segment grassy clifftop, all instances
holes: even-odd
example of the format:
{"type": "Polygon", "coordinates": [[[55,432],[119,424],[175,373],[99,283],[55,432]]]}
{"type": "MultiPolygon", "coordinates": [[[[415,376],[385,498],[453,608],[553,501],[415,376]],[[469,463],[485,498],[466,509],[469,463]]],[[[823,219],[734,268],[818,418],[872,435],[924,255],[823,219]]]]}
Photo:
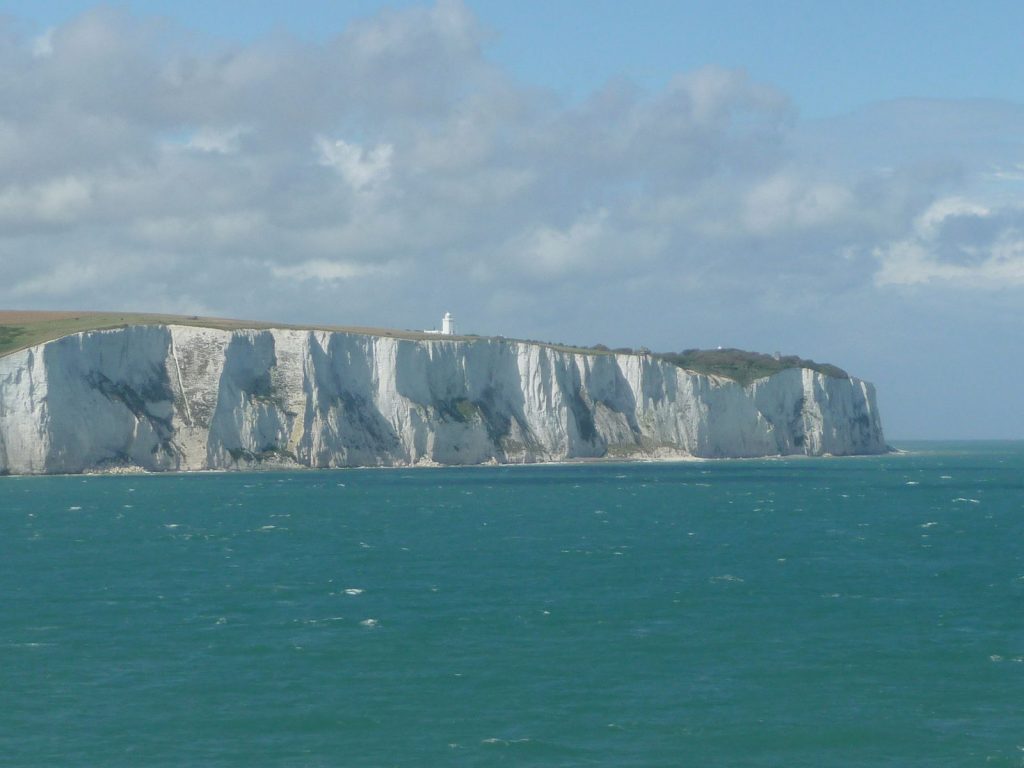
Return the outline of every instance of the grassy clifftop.
{"type": "Polygon", "coordinates": [[[830,364],[822,364],[795,356],[776,356],[729,348],[731,349],[702,350],[692,349],[677,353],[658,353],[654,356],[688,370],[728,377],[746,385],[757,379],[791,368],[808,368],[835,378],[849,378],[848,374],[842,369],[830,364]]]}
{"type": "MultiPolygon", "coordinates": [[[[226,330],[279,328],[301,330],[320,330],[364,334],[418,340],[439,338],[422,332],[352,326],[305,326],[207,317],[133,313],[0,311],[0,357],[19,350],[82,331],[114,329],[135,325],[173,324],[226,330]]],[[[790,368],[809,368],[833,377],[848,378],[848,374],[838,367],[792,356],[779,357],[735,349],[705,350],[692,349],[677,353],[651,353],[646,350],[619,349],[611,350],[603,346],[585,348],[537,341],[531,342],[566,352],[598,355],[609,354],[646,354],[688,370],[730,378],[745,385],[756,379],[790,368]]],[[[482,337],[467,335],[444,338],[473,339],[482,337]]]]}
{"type": "MultiPolygon", "coordinates": [[[[282,328],[286,329],[307,330],[310,326],[194,316],[133,313],[16,311],[0,311],[0,356],[65,336],[83,331],[115,329],[135,325],[152,325],[169,324],[211,328],[226,330],[282,328]]],[[[415,339],[432,338],[430,335],[416,332],[351,326],[317,326],[316,329],[415,339]]]]}

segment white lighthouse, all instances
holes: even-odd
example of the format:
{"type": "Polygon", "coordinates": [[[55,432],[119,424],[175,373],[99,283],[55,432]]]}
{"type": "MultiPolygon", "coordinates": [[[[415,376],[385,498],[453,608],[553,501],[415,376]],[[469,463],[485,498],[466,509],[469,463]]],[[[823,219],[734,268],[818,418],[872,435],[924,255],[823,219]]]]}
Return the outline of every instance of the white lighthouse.
{"type": "Polygon", "coordinates": [[[427,329],[422,332],[424,333],[434,335],[456,335],[456,329],[454,319],[450,312],[445,312],[445,313],[442,319],[441,329],[427,329]]]}

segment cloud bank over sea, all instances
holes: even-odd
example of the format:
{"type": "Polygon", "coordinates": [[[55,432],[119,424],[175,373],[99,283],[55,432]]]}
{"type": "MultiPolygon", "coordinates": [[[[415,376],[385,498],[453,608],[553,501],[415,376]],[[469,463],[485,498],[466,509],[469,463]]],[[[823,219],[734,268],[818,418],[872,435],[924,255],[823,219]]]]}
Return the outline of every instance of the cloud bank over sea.
{"type": "Polygon", "coordinates": [[[632,344],[667,349],[724,344],[829,357],[878,384],[884,400],[912,410],[886,421],[920,435],[931,400],[897,387],[888,401],[886,380],[919,371],[953,389],[964,384],[941,353],[956,344],[975,350],[956,363],[983,375],[996,347],[979,349],[972,339],[995,338],[1020,346],[1024,271],[1024,105],[991,101],[903,100],[874,104],[839,118],[807,120],[784,91],[746,71],[712,65],[680,73],[659,90],[616,79],[577,99],[521,82],[487,56],[490,31],[459,2],[383,12],[350,24],[324,43],[277,35],[247,43],[219,43],[169,21],[104,9],[91,10],[41,35],[26,33],[14,19],[0,19],[0,306],[15,308],[92,308],[213,314],[306,322],[425,327],[450,308],[470,331],[585,343],[632,344]]]}

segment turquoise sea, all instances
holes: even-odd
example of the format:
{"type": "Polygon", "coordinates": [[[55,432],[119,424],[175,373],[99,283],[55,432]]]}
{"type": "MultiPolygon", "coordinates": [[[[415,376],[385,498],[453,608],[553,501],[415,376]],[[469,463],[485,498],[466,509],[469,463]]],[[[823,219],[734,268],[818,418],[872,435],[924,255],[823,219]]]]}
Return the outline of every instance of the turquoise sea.
{"type": "Polygon", "coordinates": [[[1024,766],[1024,443],[901,444],[913,453],[870,458],[106,477],[0,478],[0,766],[1024,766]]]}

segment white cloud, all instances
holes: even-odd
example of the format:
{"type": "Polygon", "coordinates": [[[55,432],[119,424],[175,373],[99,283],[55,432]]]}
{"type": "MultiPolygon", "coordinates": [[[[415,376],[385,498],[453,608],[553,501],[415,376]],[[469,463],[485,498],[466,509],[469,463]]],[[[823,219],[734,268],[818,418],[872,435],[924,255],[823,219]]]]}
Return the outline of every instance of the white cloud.
{"type": "Polygon", "coordinates": [[[951,219],[967,217],[981,219],[990,217],[991,211],[988,207],[961,197],[951,197],[938,200],[930,205],[914,222],[914,229],[919,238],[933,240],[940,236],[943,224],[951,219]]]}
{"type": "Polygon", "coordinates": [[[220,128],[206,127],[196,130],[189,138],[186,143],[186,147],[202,152],[208,152],[222,154],[231,154],[239,151],[241,137],[251,129],[244,126],[236,126],[228,129],[220,128]]]}
{"type": "Polygon", "coordinates": [[[30,43],[30,49],[34,57],[39,58],[46,58],[52,55],[54,50],[53,45],[53,28],[47,28],[44,32],[33,38],[30,43]]]}
{"type": "MultiPolygon", "coordinates": [[[[799,123],[785,93],[741,71],[712,66],[681,74],[652,92],[619,80],[574,102],[519,83],[485,56],[486,33],[462,2],[385,11],[353,24],[322,45],[285,38],[219,48],[148,18],[95,10],[53,30],[43,45],[26,36],[0,62],[0,271],[0,305],[51,298],[54,303],[103,308],[131,300],[169,311],[197,305],[216,315],[292,318],[354,313],[338,321],[421,327],[442,305],[486,323],[520,322],[525,313],[560,325],[565,315],[611,317],[629,295],[660,320],[630,320],[638,325],[715,313],[722,303],[752,317],[809,300],[826,305],[835,294],[896,284],[984,290],[1020,286],[1020,215],[971,185],[998,172],[1004,196],[1021,161],[1008,141],[997,157],[992,126],[1007,124],[1013,137],[1024,121],[1005,109],[985,121],[984,150],[946,159],[941,105],[929,105],[927,132],[903,116],[878,113],[870,127],[799,123]],[[885,152],[889,125],[915,125],[914,136],[885,152]],[[127,267],[108,268],[116,254],[131,254],[127,267]],[[904,160],[921,143],[929,153],[904,160]]],[[[981,108],[951,104],[946,113],[981,108]]]]}
{"type": "Polygon", "coordinates": [[[599,246],[602,238],[607,234],[608,210],[600,210],[580,218],[564,229],[542,226],[527,234],[517,249],[516,262],[528,272],[543,276],[559,275],[583,267],[599,246]]]}
{"type": "Polygon", "coordinates": [[[39,274],[29,279],[15,282],[10,288],[11,294],[17,298],[36,299],[50,297],[66,298],[75,296],[79,292],[102,282],[104,275],[104,271],[99,263],[77,263],[71,261],[60,264],[43,274],[39,274]]]}
{"type": "Polygon", "coordinates": [[[975,289],[1002,289],[1015,286],[1024,286],[1024,207],[1011,207],[994,210],[988,206],[960,197],[951,197],[937,200],[914,221],[912,236],[879,246],[873,251],[881,266],[874,279],[879,286],[942,284],[975,289]]]}
{"type": "Polygon", "coordinates": [[[394,264],[364,264],[342,261],[331,261],[323,259],[318,259],[287,266],[271,265],[270,271],[274,279],[300,281],[331,282],[354,279],[369,276],[393,275],[397,272],[394,264]]]}
{"type": "Polygon", "coordinates": [[[392,159],[394,148],[389,144],[380,144],[368,150],[356,144],[339,140],[331,141],[322,137],[317,137],[316,142],[320,164],[335,169],[357,192],[366,189],[385,180],[390,176],[392,159]]]}
{"type": "Polygon", "coordinates": [[[876,283],[881,286],[898,285],[919,285],[931,283],[945,283],[961,287],[977,289],[1004,289],[1024,285],[1024,238],[1009,238],[994,245],[985,258],[979,262],[970,266],[940,261],[926,245],[911,241],[901,241],[877,250],[876,254],[883,264],[876,276],[876,283]]]}
{"type": "Polygon", "coordinates": [[[851,191],[838,183],[806,181],[787,173],[778,173],[752,184],[746,196],[743,214],[743,222],[747,231],[757,235],[769,235],[825,227],[835,224],[848,216],[855,210],[856,202],[851,191]]]}
{"type": "Polygon", "coordinates": [[[1010,165],[992,170],[988,175],[989,178],[997,181],[1018,183],[1024,181],[1024,163],[1015,163],[1010,165]]]}
{"type": "Polygon", "coordinates": [[[16,226],[36,223],[65,224],[79,217],[88,209],[91,199],[91,184],[86,180],[73,176],[50,179],[27,186],[16,185],[0,188],[0,220],[16,226]]]}

